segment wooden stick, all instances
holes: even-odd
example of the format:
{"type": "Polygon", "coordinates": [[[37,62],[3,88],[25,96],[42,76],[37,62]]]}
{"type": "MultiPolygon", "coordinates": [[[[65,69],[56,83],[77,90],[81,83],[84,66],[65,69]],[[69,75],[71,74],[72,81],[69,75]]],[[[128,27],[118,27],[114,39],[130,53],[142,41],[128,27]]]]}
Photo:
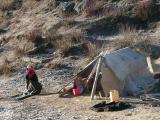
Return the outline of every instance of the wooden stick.
{"type": "Polygon", "coordinates": [[[152,58],[148,57],[146,59],[148,66],[149,70],[153,75],[154,72],[151,59],[152,58]]]}
{"type": "Polygon", "coordinates": [[[86,80],[85,85],[85,90],[87,86],[91,78],[92,78],[96,71],[97,63],[96,63],[91,72],[86,80]]]}
{"type": "Polygon", "coordinates": [[[58,93],[59,93],[67,86],[72,82],[74,81],[77,76],[78,75],[83,71],[94,62],[99,58],[95,58],[94,60],[89,63],[86,67],[79,72],[78,71],[77,75],[70,79],[73,79],[70,81],[57,92],[58,93]]]}
{"type": "Polygon", "coordinates": [[[67,86],[74,81],[77,76],[77,75],[72,78],[71,79],[67,84],[60,89],[57,93],[59,93],[67,86]]]}
{"type": "Polygon", "coordinates": [[[95,93],[97,85],[98,77],[99,77],[99,73],[101,65],[102,60],[102,56],[100,56],[98,61],[97,66],[95,78],[94,83],[92,89],[91,96],[91,100],[95,99],[94,98],[95,93]]]}

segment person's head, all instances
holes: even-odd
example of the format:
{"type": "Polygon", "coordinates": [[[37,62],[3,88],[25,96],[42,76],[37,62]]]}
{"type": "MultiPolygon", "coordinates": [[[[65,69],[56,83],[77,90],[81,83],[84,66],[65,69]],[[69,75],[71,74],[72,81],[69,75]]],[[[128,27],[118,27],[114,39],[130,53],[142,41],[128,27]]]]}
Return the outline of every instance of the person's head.
{"type": "Polygon", "coordinates": [[[33,68],[33,66],[29,65],[27,65],[27,70],[31,68],[33,68]]]}

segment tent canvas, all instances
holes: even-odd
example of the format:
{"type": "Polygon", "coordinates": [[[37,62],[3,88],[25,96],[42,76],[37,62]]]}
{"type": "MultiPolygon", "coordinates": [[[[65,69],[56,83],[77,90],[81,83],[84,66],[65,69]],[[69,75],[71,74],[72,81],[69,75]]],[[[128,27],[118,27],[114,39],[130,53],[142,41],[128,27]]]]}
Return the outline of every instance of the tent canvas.
{"type": "MultiPolygon", "coordinates": [[[[111,73],[109,74],[115,77],[113,80],[107,80],[111,78],[107,78],[106,73],[107,72],[104,72],[105,74],[102,73],[102,81],[108,81],[104,86],[108,88],[111,83],[113,83],[111,86],[119,91],[121,95],[135,95],[139,93],[140,91],[144,90],[147,85],[154,84],[155,82],[154,78],[153,77],[148,68],[147,62],[146,61],[146,57],[134,51],[130,48],[126,48],[116,51],[112,52],[109,54],[105,54],[103,63],[105,67],[103,69],[106,67],[107,68],[109,68],[111,73]],[[116,87],[113,87],[114,86],[116,87]]],[[[105,93],[110,91],[106,91],[105,89],[105,93]]]]}
{"type": "Polygon", "coordinates": [[[115,89],[119,91],[120,95],[134,95],[138,94],[145,89],[146,86],[153,84],[156,82],[153,78],[153,77],[148,68],[147,62],[146,61],[146,57],[134,51],[130,48],[127,47],[110,53],[101,53],[96,59],[91,62],[80,72],[76,75],[83,77],[81,78],[86,78],[87,82],[84,83],[92,89],[91,95],[91,99],[94,99],[94,95],[96,90],[99,86],[96,85],[100,83],[106,96],[110,92],[108,91],[115,89]],[[101,72],[102,76],[101,79],[97,81],[98,77],[101,72]]]}

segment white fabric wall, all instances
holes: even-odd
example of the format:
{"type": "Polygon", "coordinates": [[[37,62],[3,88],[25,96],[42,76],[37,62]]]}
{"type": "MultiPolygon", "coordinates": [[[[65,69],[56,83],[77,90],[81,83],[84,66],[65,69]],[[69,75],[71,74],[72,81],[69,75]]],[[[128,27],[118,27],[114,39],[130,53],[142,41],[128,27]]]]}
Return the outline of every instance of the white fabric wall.
{"type": "Polygon", "coordinates": [[[107,54],[105,55],[104,62],[106,65],[106,66],[110,68],[115,75],[120,81],[120,87],[123,93],[125,94],[129,94],[133,95],[136,94],[145,88],[147,85],[155,83],[155,81],[149,71],[148,68],[147,64],[146,59],[145,57],[131,50],[133,49],[129,48],[125,48],[120,50],[112,52],[113,53],[107,54]]]}

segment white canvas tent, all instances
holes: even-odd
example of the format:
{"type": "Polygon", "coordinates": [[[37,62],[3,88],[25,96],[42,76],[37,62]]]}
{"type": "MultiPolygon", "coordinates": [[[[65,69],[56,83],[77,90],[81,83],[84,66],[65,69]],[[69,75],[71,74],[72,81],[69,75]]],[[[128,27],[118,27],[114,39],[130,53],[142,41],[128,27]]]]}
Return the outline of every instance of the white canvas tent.
{"type": "MultiPolygon", "coordinates": [[[[97,69],[97,72],[100,71],[102,72],[102,77],[101,82],[103,89],[106,95],[110,90],[114,89],[118,90],[121,95],[135,95],[144,90],[147,86],[155,83],[156,82],[153,78],[153,77],[148,68],[147,62],[146,61],[146,57],[134,51],[130,48],[125,48],[117,51],[112,52],[108,54],[106,53],[102,55],[102,60],[100,64],[101,64],[98,71],[97,69]]],[[[91,100],[92,99],[94,98],[94,90],[92,90],[91,100]]],[[[97,78],[96,77],[94,82],[95,82],[97,78]]]]}
{"type": "Polygon", "coordinates": [[[130,48],[124,48],[110,53],[101,53],[96,59],[91,62],[80,72],[76,75],[83,77],[81,78],[87,78],[87,80],[86,84],[91,87],[91,99],[94,99],[94,95],[96,91],[97,87],[97,84],[101,83],[101,85],[106,96],[110,92],[108,91],[115,89],[119,91],[120,95],[136,95],[143,91],[144,92],[145,87],[146,87],[155,83],[156,81],[153,77],[148,68],[146,57],[134,51],[130,48]],[[100,81],[98,78],[100,73],[102,73],[100,81]]]}

